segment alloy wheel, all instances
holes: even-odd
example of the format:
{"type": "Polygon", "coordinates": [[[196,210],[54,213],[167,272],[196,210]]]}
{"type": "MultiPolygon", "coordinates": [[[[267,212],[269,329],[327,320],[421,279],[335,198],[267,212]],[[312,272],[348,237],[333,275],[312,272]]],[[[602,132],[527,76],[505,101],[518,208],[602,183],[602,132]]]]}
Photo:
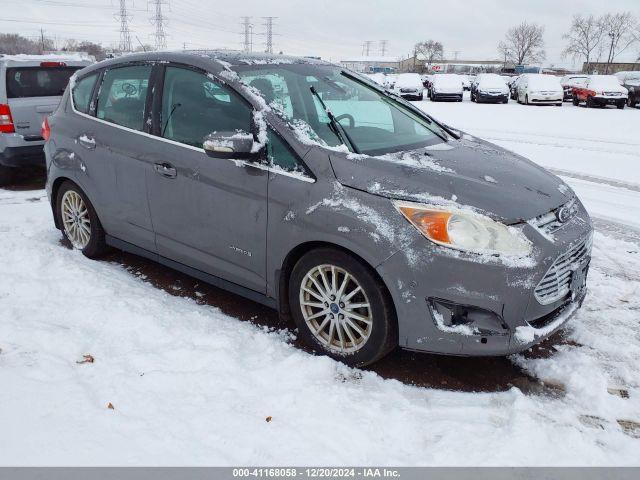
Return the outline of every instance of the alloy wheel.
{"type": "Polygon", "coordinates": [[[64,193],[61,203],[61,215],[65,233],[74,248],[82,250],[87,246],[91,238],[91,224],[88,209],[79,193],[73,190],[69,190],[64,193]]]}
{"type": "Polygon", "coordinates": [[[323,264],[311,268],[303,278],[300,287],[299,299],[303,317],[308,328],[318,342],[333,353],[352,353],[361,349],[366,343],[371,335],[373,321],[371,305],[363,288],[354,276],[342,268],[329,264],[323,264]]]}

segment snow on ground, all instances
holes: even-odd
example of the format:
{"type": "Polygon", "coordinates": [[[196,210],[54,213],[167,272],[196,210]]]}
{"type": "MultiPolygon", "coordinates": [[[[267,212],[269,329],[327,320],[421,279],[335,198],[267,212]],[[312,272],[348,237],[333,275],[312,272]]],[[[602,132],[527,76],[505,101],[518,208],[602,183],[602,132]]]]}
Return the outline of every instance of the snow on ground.
{"type": "MultiPolygon", "coordinates": [[[[494,465],[640,465],[640,245],[613,228],[597,232],[589,281],[590,292],[582,309],[567,327],[568,340],[546,359],[516,354],[511,360],[536,376],[558,386],[559,395],[524,394],[516,388],[500,393],[466,393],[413,387],[300,351],[289,344],[290,332],[270,332],[188,299],[171,296],[114,263],[92,261],[62,246],[43,191],[15,192],[0,190],[0,423],[0,465],[180,465],[285,464],[494,465]],[[79,363],[87,353],[96,360],[92,363],[79,363]]],[[[518,128],[525,137],[527,126],[514,122],[516,105],[425,104],[436,116],[482,137],[482,126],[518,128]]],[[[580,164],[563,165],[562,156],[577,155],[572,148],[546,147],[554,168],[636,182],[637,163],[628,175],[617,175],[613,160],[628,158],[599,151],[599,160],[581,170],[580,164]]],[[[553,122],[571,108],[531,108],[538,135],[552,144],[553,122]]],[[[608,212],[608,205],[633,201],[633,190],[605,185],[614,190],[601,199],[594,193],[587,208],[608,212]]],[[[577,120],[564,126],[562,136],[579,138],[585,131],[577,120]]],[[[613,121],[601,120],[600,139],[617,139],[613,121]]],[[[627,112],[596,111],[605,120],[627,112]]]]}

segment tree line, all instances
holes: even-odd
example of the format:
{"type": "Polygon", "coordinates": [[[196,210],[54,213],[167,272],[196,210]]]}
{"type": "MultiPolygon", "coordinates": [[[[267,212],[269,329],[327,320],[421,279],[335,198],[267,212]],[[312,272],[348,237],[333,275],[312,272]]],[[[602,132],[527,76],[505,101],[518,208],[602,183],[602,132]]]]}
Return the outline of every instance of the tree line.
{"type": "MultiPolygon", "coordinates": [[[[566,42],[562,57],[583,61],[586,65],[586,70],[590,72],[592,63],[603,62],[610,66],[623,52],[640,43],[640,20],[629,12],[611,13],[600,16],[574,14],[570,27],[562,39],[566,42]]],[[[512,27],[507,31],[504,38],[498,45],[498,51],[506,64],[520,65],[541,63],[546,57],[544,35],[545,28],[541,25],[525,21],[520,24],[512,27]]],[[[414,55],[425,60],[428,65],[444,59],[444,48],[442,43],[434,40],[428,40],[417,43],[414,48],[414,55]]],[[[640,62],[640,53],[636,60],[640,62]]]]}

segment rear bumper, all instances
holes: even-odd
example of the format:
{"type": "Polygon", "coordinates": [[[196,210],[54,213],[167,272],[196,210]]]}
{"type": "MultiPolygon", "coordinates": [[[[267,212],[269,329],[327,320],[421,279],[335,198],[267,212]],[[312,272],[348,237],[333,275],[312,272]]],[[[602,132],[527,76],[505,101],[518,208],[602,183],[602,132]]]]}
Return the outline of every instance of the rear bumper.
{"type": "Polygon", "coordinates": [[[45,159],[43,147],[42,145],[34,145],[32,146],[8,147],[1,151],[0,152],[0,165],[8,167],[12,167],[45,166],[45,159]]]}

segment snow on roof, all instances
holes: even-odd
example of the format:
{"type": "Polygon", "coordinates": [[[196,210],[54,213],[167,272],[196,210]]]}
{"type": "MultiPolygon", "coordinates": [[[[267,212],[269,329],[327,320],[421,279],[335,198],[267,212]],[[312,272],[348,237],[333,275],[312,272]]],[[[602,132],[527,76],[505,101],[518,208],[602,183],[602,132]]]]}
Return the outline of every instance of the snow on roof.
{"type": "Polygon", "coordinates": [[[16,62],[43,62],[47,61],[74,62],[88,61],[95,62],[95,58],[87,53],[81,52],[66,52],[64,53],[56,53],[41,55],[29,55],[25,54],[9,55],[0,54],[0,60],[16,62]]]}

